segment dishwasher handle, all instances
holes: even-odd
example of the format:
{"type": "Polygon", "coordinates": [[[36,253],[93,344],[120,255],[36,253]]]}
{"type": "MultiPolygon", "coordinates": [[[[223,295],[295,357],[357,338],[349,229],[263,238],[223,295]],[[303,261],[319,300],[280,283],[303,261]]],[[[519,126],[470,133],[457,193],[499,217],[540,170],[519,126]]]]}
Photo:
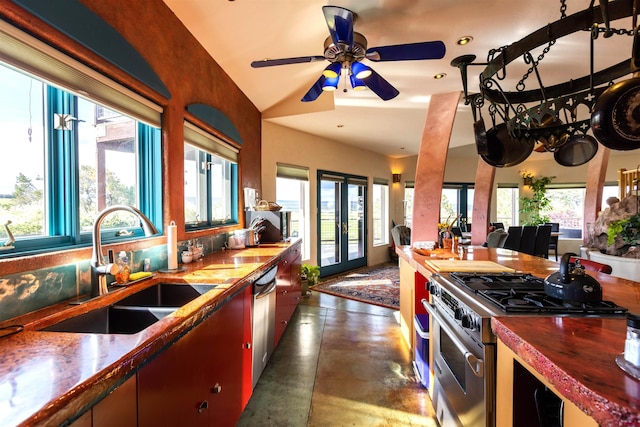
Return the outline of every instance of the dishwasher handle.
{"type": "Polygon", "coordinates": [[[256,299],[260,299],[265,297],[272,293],[276,290],[277,281],[274,277],[269,283],[258,285],[254,284],[254,295],[256,299]]]}

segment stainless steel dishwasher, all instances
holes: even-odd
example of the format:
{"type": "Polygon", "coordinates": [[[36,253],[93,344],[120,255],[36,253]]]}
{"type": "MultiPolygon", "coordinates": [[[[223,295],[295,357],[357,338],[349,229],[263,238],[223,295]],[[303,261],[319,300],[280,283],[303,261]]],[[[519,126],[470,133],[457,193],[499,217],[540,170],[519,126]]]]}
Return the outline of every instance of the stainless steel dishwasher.
{"type": "Polygon", "coordinates": [[[269,270],[257,280],[253,283],[252,322],[252,335],[253,339],[252,352],[252,383],[254,388],[270,357],[274,349],[275,310],[276,300],[276,285],[277,265],[269,270]]]}

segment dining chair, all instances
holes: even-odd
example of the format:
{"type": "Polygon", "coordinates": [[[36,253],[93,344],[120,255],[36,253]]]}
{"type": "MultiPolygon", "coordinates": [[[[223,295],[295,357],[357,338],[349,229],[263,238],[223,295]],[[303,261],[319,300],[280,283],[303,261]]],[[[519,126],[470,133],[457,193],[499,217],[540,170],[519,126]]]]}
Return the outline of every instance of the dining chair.
{"type": "MultiPolygon", "coordinates": [[[[553,235],[550,237],[549,246],[549,250],[553,250],[554,252],[555,260],[558,261],[558,252],[557,254],[558,246],[558,235],[556,234],[557,235],[553,235]]],[[[551,225],[552,229],[551,230],[552,233],[558,233],[559,231],[559,225],[561,225],[557,222],[548,222],[550,223],[545,223],[545,225],[551,225]]]]}
{"type": "Polygon", "coordinates": [[[451,233],[452,233],[454,237],[458,237],[458,243],[464,245],[470,244],[471,243],[471,239],[465,238],[462,231],[461,227],[456,226],[452,226],[451,229],[451,233]]]}
{"type": "Polygon", "coordinates": [[[494,231],[487,234],[487,247],[492,248],[502,248],[509,234],[503,229],[498,229],[494,231]]]}
{"type": "Polygon", "coordinates": [[[510,226],[508,229],[508,236],[505,242],[503,248],[518,251],[520,247],[520,242],[522,234],[522,226],[510,226]]]}
{"type": "Polygon", "coordinates": [[[490,226],[491,226],[495,227],[496,231],[498,229],[502,229],[506,231],[504,224],[501,222],[490,222],[490,226]]]}
{"type": "Polygon", "coordinates": [[[537,226],[523,226],[522,231],[519,248],[517,251],[532,255],[534,255],[535,251],[535,245],[537,226]]]}
{"type": "Polygon", "coordinates": [[[536,234],[534,251],[533,255],[545,258],[548,258],[549,245],[552,226],[550,225],[538,225],[536,229],[536,234]]]}
{"type": "Polygon", "coordinates": [[[396,225],[391,231],[392,237],[395,245],[398,246],[411,245],[411,228],[404,225],[396,225]]]}

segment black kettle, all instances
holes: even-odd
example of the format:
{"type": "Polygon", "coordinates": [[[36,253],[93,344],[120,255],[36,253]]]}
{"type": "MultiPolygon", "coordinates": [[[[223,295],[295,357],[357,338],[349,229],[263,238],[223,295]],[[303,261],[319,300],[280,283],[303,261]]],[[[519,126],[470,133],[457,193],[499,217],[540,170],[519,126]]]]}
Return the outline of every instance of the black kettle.
{"type": "Polygon", "coordinates": [[[565,253],[562,257],[559,271],[551,274],[544,279],[544,289],[546,294],[551,297],[570,302],[589,303],[600,303],[602,300],[602,288],[600,284],[596,279],[585,273],[584,269],[577,260],[575,266],[569,262],[571,257],[577,255],[573,253],[565,253]]]}

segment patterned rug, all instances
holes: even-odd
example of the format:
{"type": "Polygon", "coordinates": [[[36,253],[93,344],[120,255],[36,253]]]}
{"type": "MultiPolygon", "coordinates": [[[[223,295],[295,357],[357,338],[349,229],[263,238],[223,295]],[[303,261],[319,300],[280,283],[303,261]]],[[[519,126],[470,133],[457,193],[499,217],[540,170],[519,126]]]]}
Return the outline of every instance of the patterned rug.
{"type": "Polygon", "coordinates": [[[397,263],[386,263],[375,266],[358,269],[338,276],[335,276],[325,279],[310,289],[333,295],[394,309],[399,309],[399,287],[400,283],[399,274],[399,268],[397,263]]]}

